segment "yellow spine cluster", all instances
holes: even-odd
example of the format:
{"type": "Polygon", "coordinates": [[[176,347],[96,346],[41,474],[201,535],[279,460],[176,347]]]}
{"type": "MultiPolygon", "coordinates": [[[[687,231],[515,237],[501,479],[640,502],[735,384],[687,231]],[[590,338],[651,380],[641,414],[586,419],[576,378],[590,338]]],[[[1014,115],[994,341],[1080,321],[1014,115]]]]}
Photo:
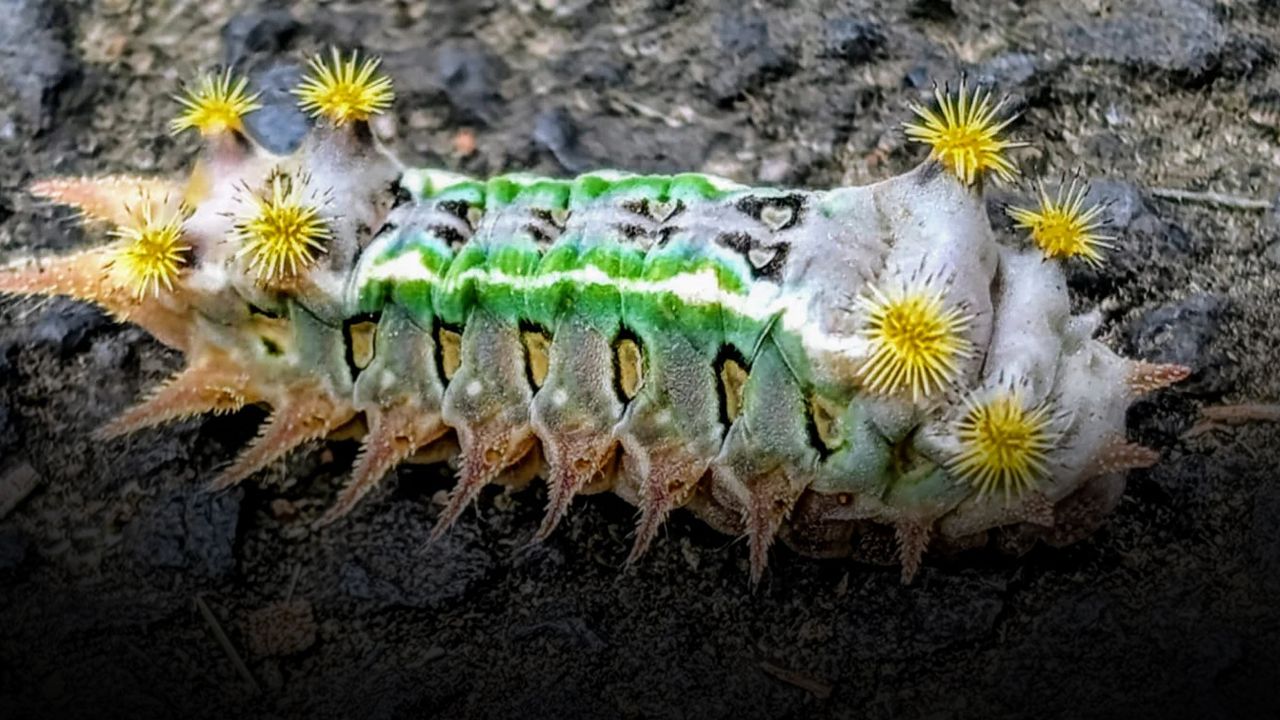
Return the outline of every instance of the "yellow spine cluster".
{"type": "Polygon", "coordinates": [[[183,240],[183,223],[190,213],[185,207],[173,211],[166,210],[164,202],[158,206],[145,196],[132,215],[132,219],[111,231],[110,236],[118,242],[109,265],[119,284],[130,289],[139,300],[147,295],[158,296],[162,290],[170,292],[189,261],[188,254],[191,248],[183,240]]]}
{"type": "Polygon", "coordinates": [[[1052,429],[1052,418],[1047,404],[1027,408],[1018,392],[1002,391],[986,401],[966,400],[967,411],[958,424],[956,433],[962,448],[950,462],[950,471],[979,490],[980,495],[998,491],[1003,493],[1007,501],[1034,487],[1048,475],[1048,455],[1056,442],[1056,434],[1052,429]]]}
{"type": "Polygon", "coordinates": [[[1011,183],[1017,171],[1007,156],[1008,151],[1026,144],[1006,140],[1002,135],[1015,117],[1001,117],[1004,101],[992,103],[989,91],[968,88],[963,78],[954,96],[948,88],[935,88],[936,109],[914,104],[912,109],[922,122],[904,124],[907,137],[913,141],[929,145],[931,149],[930,157],[939,161],[967,185],[972,185],[988,170],[1002,180],[1011,183]]]}
{"type": "Polygon", "coordinates": [[[860,370],[865,387],[876,394],[892,394],[909,389],[912,401],[917,402],[950,384],[955,378],[959,361],[972,355],[971,342],[965,337],[971,318],[958,308],[948,307],[942,294],[923,286],[882,289],[874,288],[859,301],[868,315],[863,337],[871,344],[871,354],[860,370]]]}
{"type": "Polygon", "coordinates": [[[318,207],[304,201],[305,180],[277,171],[267,180],[265,192],[250,194],[252,211],[239,218],[234,227],[235,237],[241,245],[236,257],[247,258],[250,268],[265,285],[294,277],[311,266],[326,248],[325,242],[331,239],[331,232],[318,207]]]}
{"type": "Polygon", "coordinates": [[[170,128],[175,134],[195,128],[204,138],[228,132],[243,132],[243,116],[261,108],[258,94],[248,93],[248,81],[243,78],[236,78],[229,69],[220,74],[206,74],[175,97],[184,110],[171,122],[170,128]]]}
{"type": "Polygon", "coordinates": [[[353,121],[364,121],[387,110],[391,105],[395,97],[391,80],[377,71],[380,64],[379,58],[367,57],[361,61],[354,51],[346,59],[334,48],[329,59],[320,54],[310,60],[308,73],[294,93],[299,99],[299,106],[314,117],[327,119],[337,127],[353,121]]]}

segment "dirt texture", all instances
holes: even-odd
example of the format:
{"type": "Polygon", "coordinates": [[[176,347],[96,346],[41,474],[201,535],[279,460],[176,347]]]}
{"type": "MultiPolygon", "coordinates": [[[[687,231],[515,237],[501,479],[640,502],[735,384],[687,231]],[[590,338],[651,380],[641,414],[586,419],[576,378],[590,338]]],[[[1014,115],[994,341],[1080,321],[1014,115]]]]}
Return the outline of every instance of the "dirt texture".
{"type": "MultiPolygon", "coordinates": [[[[531,547],[546,493],[488,494],[440,544],[424,545],[450,479],[440,468],[405,466],[346,520],[318,533],[309,529],[350,468],[353,442],[315,446],[229,493],[204,488],[255,430],[262,411],[192,421],[105,443],[90,434],[180,364],[148,336],[73,301],[4,302],[0,322],[0,717],[1014,718],[1256,718],[1280,716],[1280,425],[1257,422],[1184,439],[1205,405],[1280,402],[1280,212],[1164,200],[1160,189],[1204,191],[1271,202],[1280,188],[1280,128],[1265,110],[1280,88],[1280,3],[1275,0],[739,0],[585,0],[301,2],[276,6],[236,0],[0,0],[0,256],[61,252],[103,241],[64,210],[36,203],[24,190],[36,178],[63,174],[180,172],[192,159],[197,139],[167,134],[178,80],[223,62],[249,72],[269,103],[250,128],[268,146],[287,149],[308,127],[287,96],[303,55],[330,44],[380,53],[398,85],[397,111],[377,126],[408,162],[482,175],[519,169],[563,176],[602,166],[644,172],[709,171],[749,183],[824,186],[864,183],[909,169],[924,153],[904,142],[899,124],[936,79],[995,81],[1024,112],[1014,134],[1033,143],[1018,156],[1028,177],[1080,172],[1110,204],[1119,247],[1102,269],[1071,272],[1078,308],[1099,307],[1107,342],[1129,355],[1192,366],[1193,378],[1132,408],[1129,436],[1165,453],[1159,466],[1133,474],[1119,510],[1098,534],[1066,550],[1038,548],[1018,559],[989,550],[929,559],[914,585],[900,586],[897,569],[804,558],[777,547],[762,586],[749,588],[746,548],[679,513],[637,568],[622,570],[635,510],[608,496],[581,500],[548,543],[531,547]]],[[[992,223],[1012,239],[999,205],[1028,191],[1014,186],[992,193],[992,223]]]]}

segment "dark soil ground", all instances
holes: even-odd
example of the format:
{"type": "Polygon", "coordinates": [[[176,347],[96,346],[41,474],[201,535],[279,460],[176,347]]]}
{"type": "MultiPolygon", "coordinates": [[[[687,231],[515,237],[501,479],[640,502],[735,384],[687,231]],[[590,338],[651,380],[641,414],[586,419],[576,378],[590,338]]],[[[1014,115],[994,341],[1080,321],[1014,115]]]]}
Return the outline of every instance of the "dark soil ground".
{"type": "Polygon", "coordinates": [[[1192,365],[1195,377],[1131,411],[1130,436],[1166,453],[1158,467],[1133,474],[1122,506],[1103,530],[1071,549],[931,558],[914,586],[900,586],[897,569],[808,559],[778,548],[762,587],[749,590],[745,548],[679,516],[637,569],[622,571],[634,511],[614,498],[584,499],[548,544],[525,548],[544,507],[542,489],[487,497],[442,544],[422,550],[449,479],[436,468],[405,467],[348,520],[318,534],[308,529],[350,467],[351,443],[312,448],[233,492],[211,495],[202,488],[253,432],[261,412],[189,422],[104,444],[88,434],[180,363],[144,334],[71,301],[6,303],[0,327],[0,717],[471,717],[1250,718],[1280,715],[1280,427],[1262,422],[1182,440],[1203,405],[1280,401],[1280,214],[1159,199],[1161,187],[1272,201],[1280,188],[1280,18],[1276,0],[830,0],[710,2],[675,0],[585,0],[304,2],[272,7],[239,0],[0,0],[0,255],[63,251],[102,240],[23,192],[32,179],[60,173],[176,173],[190,161],[196,140],[166,134],[178,79],[221,62],[249,70],[275,103],[253,121],[263,141],[286,147],[305,126],[282,98],[302,54],[331,43],[382,53],[401,93],[395,118],[379,126],[408,161],[482,174],[522,169],[563,176],[604,165],[639,171],[704,170],[755,183],[825,186],[865,182],[910,168],[923,154],[902,141],[898,125],[936,77],[996,80],[1026,112],[1015,133],[1035,146],[1019,155],[1029,176],[1081,171],[1112,206],[1120,247],[1105,269],[1072,275],[1079,307],[1101,307],[1107,341],[1130,355],[1192,365]]]}

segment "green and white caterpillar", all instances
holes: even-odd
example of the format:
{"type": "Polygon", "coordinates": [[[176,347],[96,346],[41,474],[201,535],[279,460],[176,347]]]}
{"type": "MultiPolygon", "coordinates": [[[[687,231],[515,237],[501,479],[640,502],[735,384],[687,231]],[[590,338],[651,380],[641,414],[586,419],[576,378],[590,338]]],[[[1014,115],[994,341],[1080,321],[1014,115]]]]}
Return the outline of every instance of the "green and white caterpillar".
{"type": "Polygon", "coordinates": [[[240,118],[258,107],[245,82],[222,73],[189,90],[174,129],[196,128],[208,142],[189,179],[116,177],[49,180],[33,190],[113,226],[111,244],[60,259],[15,264],[0,276],[0,292],[65,295],[92,300],[186,354],[188,367],[102,432],[109,437],[190,415],[264,404],[273,411],[257,439],[219,476],[215,489],[238,483],[305,442],[355,427],[365,439],[353,476],[322,524],[343,516],[397,464],[410,459],[455,462],[459,477],[434,532],[443,533],[488,484],[548,483],[548,509],[536,539],[548,537],[578,494],[611,490],[640,508],[631,561],[644,553],[671,510],[686,507],[718,530],[748,538],[753,580],[759,580],[775,538],[808,555],[900,561],[909,581],[927,548],[971,548],[997,532],[1006,547],[1069,543],[1092,531],[1119,500],[1126,470],[1155,463],[1156,453],[1125,441],[1125,410],[1135,397],[1184,378],[1187,369],[1125,360],[1092,338],[1097,316],[1071,316],[1061,261],[1100,261],[1109,239],[1078,184],[1041,194],[1038,207],[1010,211],[1031,238],[1024,248],[1003,246],[992,235],[981,191],[984,175],[1012,176],[1002,110],[985,91],[941,89],[906,132],[932,152],[914,171],[870,186],[819,190],[749,188],[709,175],[641,176],[603,171],[563,180],[511,174],[486,180],[404,167],[374,140],[367,121],[392,103],[392,86],[370,58],[316,57],[296,94],[319,123],[291,156],[272,156],[246,137],[240,118]]]}

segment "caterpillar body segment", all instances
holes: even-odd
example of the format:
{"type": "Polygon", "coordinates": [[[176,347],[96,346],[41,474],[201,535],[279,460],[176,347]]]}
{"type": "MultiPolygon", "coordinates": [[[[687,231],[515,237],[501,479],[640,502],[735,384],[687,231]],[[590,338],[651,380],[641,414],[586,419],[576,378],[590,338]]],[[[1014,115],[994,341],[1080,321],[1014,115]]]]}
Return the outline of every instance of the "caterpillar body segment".
{"type": "Polygon", "coordinates": [[[304,100],[320,124],[293,155],[276,157],[253,145],[232,113],[252,109],[254,99],[228,77],[208,87],[240,93],[213,113],[184,115],[208,142],[190,177],[182,181],[109,178],[44,181],[35,191],[118,227],[111,245],[51,261],[17,262],[0,275],[0,292],[67,295],[98,303],[187,354],[188,368],[105,430],[110,437],[201,412],[230,412],[252,402],[272,409],[260,435],[213,483],[219,489],[242,481],[299,445],[354,427],[363,430],[363,444],[350,480],[319,523],[334,523],[361,501],[394,466],[411,458],[453,459],[459,474],[432,537],[447,530],[490,484],[521,486],[540,476],[547,486],[547,510],[534,539],[549,537],[579,494],[612,490],[638,508],[630,562],[639,561],[672,511],[685,507],[723,532],[745,537],[753,581],[760,580],[776,539],[806,554],[901,562],[908,581],[931,546],[961,548],[982,544],[990,532],[1028,542],[1069,542],[1096,526],[1122,493],[1124,470],[1152,464],[1153,452],[1124,442],[1124,410],[1134,398],[1184,378],[1186,369],[1124,360],[1093,339],[1094,318],[1071,316],[1062,271],[1063,227],[1094,234],[1099,226],[1075,189],[1054,206],[1053,252],[1037,244],[1037,210],[1018,215],[1032,229],[1031,248],[1005,247],[992,235],[981,190],[983,171],[1007,175],[1005,120],[987,109],[987,96],[959,88],[962,114],[923,112],[924,141],[947,144],[915,170],[870,186],[819,190],[752,188],[700,173],[653,177],[602,170],[566,180],[515,174],[483,179],[403,166],[373,138],[367,121],[392,98],[373,65],[336,55],[303,85],[304,100]],[[966,155],[951,122],[980,123],[981,153],[966,155]],[[334,83],[371,85],[328,94],[334,83]]]}

